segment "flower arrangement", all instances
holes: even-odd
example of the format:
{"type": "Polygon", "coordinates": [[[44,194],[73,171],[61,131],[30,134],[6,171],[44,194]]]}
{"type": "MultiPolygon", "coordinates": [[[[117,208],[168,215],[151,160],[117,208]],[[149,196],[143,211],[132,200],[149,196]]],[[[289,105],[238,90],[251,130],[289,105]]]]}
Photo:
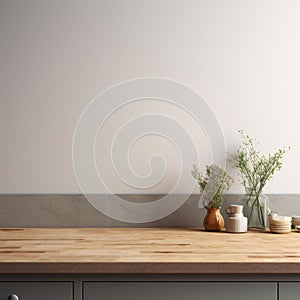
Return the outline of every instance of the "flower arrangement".
{"type": "Polygon", "coordinates": [[[230,188],[234,181],[232,177],[222,168],[214,164],[210,165],[211,166],[206,166],[206,171],[204,175],[195,164],[194,166],[193,164],[192,175],[196,180],[198,184],[200,189],[200,193],[204,199],[207,199],[204,204],[206,208],[220,208],[223,201],[223,194],[230,188]]]}
{"type": "Polygon", "coordinates": [[[236,156],[234,157],[235,161],[235,165],[239,170],[242,181],[247,197],[246,206],[251,207],[250,213],[248,217],[250,223],[255,209],[255,207],[258,211],[258,215],[259,227],[264,228],[266,227],[266,216],[264,216],[263,207],[261,204],[259,199],[266,184],[273,176],[278,171],[282,168],[282,160],[286,152],[291,148],[282,148],[273,154],[262,154],[257,148],[258,142],[245,133],[242,129],[238,132],[242,135],[242,144],[238,150],[236,156]]]}

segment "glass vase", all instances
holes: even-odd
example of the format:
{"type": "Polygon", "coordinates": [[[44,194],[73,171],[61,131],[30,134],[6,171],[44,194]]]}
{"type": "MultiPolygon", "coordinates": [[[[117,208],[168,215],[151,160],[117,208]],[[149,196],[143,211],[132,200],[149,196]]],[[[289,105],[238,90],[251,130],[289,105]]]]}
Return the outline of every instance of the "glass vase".
{"type": "Polygon", "coordinates": [[[244,201],[244,214],[248,219],[248,228],[251,229],[260,229],[265,230],[268,226],[269,201],[268,197],[262,194],[258,196],[252,196],[246,195],[244,201]]]}

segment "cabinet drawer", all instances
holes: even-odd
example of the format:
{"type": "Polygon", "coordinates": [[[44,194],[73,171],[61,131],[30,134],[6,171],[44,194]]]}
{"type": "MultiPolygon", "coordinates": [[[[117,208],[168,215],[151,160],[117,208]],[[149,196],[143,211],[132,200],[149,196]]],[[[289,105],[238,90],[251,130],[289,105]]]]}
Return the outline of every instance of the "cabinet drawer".
{"type": "Polygon", "coordinates": [[[300,298],[300,283],[298,282],[283,282],[279,283],[279,299],[282,300],[299,300],[300,298]]]}
{"type": "Polygon", "coordinates": [[[250,300],[276,300],[277,292],[277,287],[276,283],[226,282],[142,282],[85,282],[83,285],[83,300],[114,300],[118,299],[127,300],[198,300],[204,299],[217,300],[237,299],[250,300]]]}
{"type": "Polygon", "coordinates": [[[73,282],[0,282],[0,300],[8,300],[9,296],[14,294],[17,295],[19,300],[73,300],[73,282]]]}

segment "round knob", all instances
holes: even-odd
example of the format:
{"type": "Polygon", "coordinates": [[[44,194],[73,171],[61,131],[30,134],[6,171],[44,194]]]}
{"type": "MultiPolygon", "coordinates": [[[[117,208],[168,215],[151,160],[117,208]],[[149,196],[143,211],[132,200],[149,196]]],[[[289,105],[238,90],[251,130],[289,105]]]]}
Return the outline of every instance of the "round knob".
{"type": "Polygon", "coordinates": [[[19,300],[19,297],[15,294],[11,294],[8,298],[8,300],[19,300]]]}

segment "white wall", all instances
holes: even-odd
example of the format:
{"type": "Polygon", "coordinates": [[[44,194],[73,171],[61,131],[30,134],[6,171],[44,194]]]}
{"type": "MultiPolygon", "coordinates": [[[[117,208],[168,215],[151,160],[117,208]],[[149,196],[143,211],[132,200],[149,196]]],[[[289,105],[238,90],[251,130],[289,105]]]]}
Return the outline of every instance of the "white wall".
{"type": "MultiPolygon", "coordinates": [[[[187,85],[204,97],[216,115],[223,129],[229,153],[236,151],[240,141],[237,129],[243,129],[260,140],[262,151],[273,151],[282,146],[291,146],[292,150],[286,157],[282,171],[271,181],[265,191],[272,193],[300,193],[299,177],[300,163],[300,139],[299,126],[300,94],[300,2],[296,0],[211,0],[201,1],[158,0],[106,1],[36,0],[18,1],[0,0],[0,135],[1,139],[0,162],[0,193],[80,193],[73,171],[72,162],[72,139],[76,123],[82,111],[92,98],[102,90],[116,83],[133,78],[149,76],[169,78],[187,85]]],[[[149,171],[146,162],[147,156],[158,149],[169,162],[166,177],[160,185],[142,192],[167,192],[176,179],[179,166],[176,158],[178,154],[167,142],[148,137],[152,144],[136,144],[132,168],[142,176],[149,171]]],[[[199,145],[203,164],[210,160],[208,145],[203,139],[203,131],[194,127],[183,113],[153,102],[147,104],[147,111],[161,112],[167,111],[188,124],[199,145]]],[[[109,164],[101,168],[114,192],[141,192],[132,190],[116,181],[109,164]]],[[[131,106],[112,117],[109,129],[118,128],[121,118],[125,120],[140,108],[131,106]]],[[[108,131],[97,144],[97,159],[103,159],[101,145],[105,145],[112,134],[108,131]]],[[[236,185],[231,192],[242,192],[241,188],[236,185]]]]}

